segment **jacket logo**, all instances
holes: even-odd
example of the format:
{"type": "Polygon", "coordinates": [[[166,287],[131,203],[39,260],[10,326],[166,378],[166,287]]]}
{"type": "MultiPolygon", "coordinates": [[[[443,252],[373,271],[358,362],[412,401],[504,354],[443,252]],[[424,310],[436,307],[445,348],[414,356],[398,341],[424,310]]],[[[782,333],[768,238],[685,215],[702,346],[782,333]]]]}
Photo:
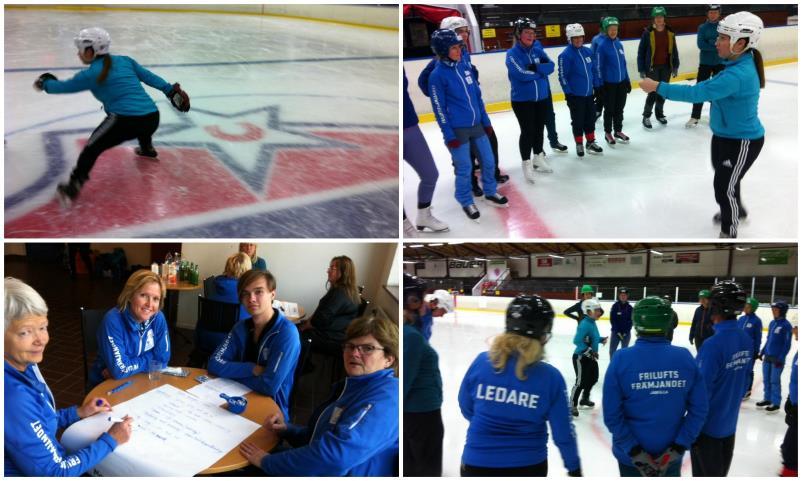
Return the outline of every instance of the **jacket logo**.
{"type": "Polygon", "coordinates": [[[465,71],[465,80],[468,85],[474,84],[473,83],[473,81],[470,71],[465,71]]]}
{"type": "Polygon", "coordinates": [[[585,59],[586,63],[590,64],[592,61],[591,57],[585,57],[585,59]]]}
{"type": "Polygon", "coordinates": [[[732,168],[732,164],[729,158],[723,162],[723,165],[728,168],[732,168]]]}

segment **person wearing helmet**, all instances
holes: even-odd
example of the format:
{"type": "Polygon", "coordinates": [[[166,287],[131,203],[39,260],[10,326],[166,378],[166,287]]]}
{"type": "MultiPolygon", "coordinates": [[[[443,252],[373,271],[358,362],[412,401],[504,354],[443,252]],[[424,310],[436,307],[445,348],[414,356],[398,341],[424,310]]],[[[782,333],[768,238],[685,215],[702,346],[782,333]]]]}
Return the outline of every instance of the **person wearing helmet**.
{"type": "Polygon", "coordinates": [[[609,353],[611,359],[616,351],[620,342],[622,348],[628,347],[631,338],[632,320],[632,306],[628,301],[628,289],[623,287],[618,290],[618,299],[611,308],[610,316],[611,328],[609,353]]]}
{"type": "MultiPolygon", "coordinates": [[[[582,302],[588,299],[595,298],[595,293],[593,287],[587,284],[581,286],[580,293],[580,300],[565,310],[562,314],[575,320],[579,323],[585,315],[582,309],[582,302]]],[[[605,313],[602,309],[602,315],[605,313]]]]}
{"type": "Polygon", "coordinates": [[[713,216],[714,223],[721,224],[720,238],[736,238],[739,222],[747,216],[741,201],[740,184],[746,173],[758,157],[764,143],[764,128],[758,117],[758,107],[760,91],[765,85],[765,80],[762,55],[757,48],[763,29],[763,22],[759,17],[749,12],[739,12],[728,16],[719,22],[717,29],[719,34],[716,46],[719,57],[724,59],[725,70],[710,79],[695,85],[673,85],[648,79],[641,80],[640,87],[646,92],[654,92],[670,100],[694,103],[711,101],[710,125],[713,135],[711,142],[711,159],[714,170],[713,186],[716,200],[721,211],[713,216]]]}
{"type": "Polygon", "coordinates": [[[769,324],[766,342],[757,357],[762,361],[763,370],[764,399],[755,404],[759,407],[767,406],[766,411],[772,413],[779,410],[781,399],[781,385],[780,381],[786,358],[791,346],[791,336],[792,326],[786,318],[788,307],[787,301],[777,300],[771,304],[773,319],[769,324]]]}
{"type": "Polygon", "coordinates": [[[444,428],[442,420],[441,408],[443,399],[441,376],[438,363],[438,354],[415,326],[425,310],[423,295],[426,289],[425,281],[405,273],[403,286],[404,290],[403,362],[404,436],[404,458],[403,467],[405,476],[425,476],[438,477],[442,475],[442,459],[444,428]]]}
{"type": "MultiPolygon", "coordinates": [[[[595,58],[599,44],[607,36],[604,27],[604,22],[607,17],[603,15],[600,20],[599,32],[591,39],[591,50],[595,58]]],[[[603,88],[597,88],[594,92],[594,103],[596,111],[596,115],[595,120],[597,121],[602,116],[604,107],[603,88]]]]}
{"type": "Polygon", "coordinates": [[[68,182],[58,184],[57,193],[61,202],[67,206],[77,198],[97,159],[103,152],[128,140],[137,139],[140,146],[134,150],[137,155],[154,158],[158,155],[152,144],[152,137],[159,124],[159,112],[156,105],[140,84],[144,83],[163,92],[175,107],[184,113],[189,110],[189,98],[178,83],[171,84],[139,64],[131,57],[110,54],[111,37],[107,31],[100,27],[82,29],[74,39],[80,60],[88,67],[67,80],[60,81],[51,73],[41,74],[34,83],[34,89],[51,94],[73,93],[88,90],[102,103],[107,116],[92,134],[79,155],[76,167],[72,171],[68,182]]]}
{"type": "Polygon", "coordinates": [[[709,409],[704,380],[697,364],[686,348],[671,345],[665,337],[671,318],[671,309],[667,302],[657,296],[649,296],[637,302],[633,310],[633,324],[638,338],[632,346],[618,352],[611,360],[604,378],[602,402],[604,424],[612,435],[613,454],[618,462],[621,476],[680,476],[683,454],[690,448],[704,425],[709,409]]]}
{"type": "MultiPolygon", "coordinates": [[[[656,81],[669,83],[671,77],[678,76],[679,56],[674,32],[666,23],[666,9],[661,6],[655,6],[651,10],[652,25],[645,28],[639,43],[637,59],[638,69],[641,79],[649,78],[656,81]]],[[[651,129],[652,125],[650,120],[653,108],[657,121],[664,125],[668,123],[663,110],[665,99],[659,92],[650,91],[647,96],[644,106],[642,124],[647,129],[651,129]]]]}
{"type": "Polygon", "coordinates": [[[605,344],[607,339],[600,336],[596,322],[603,314],[599,300],[592,298],[582,302],[582,309],[584,316],[577,327],[573,341],[575,348],[572,358],[572,363],[576,376],[576,380],[571,393],[572,413],[574,417],[579,416],[578,405],[594,408],[595,403],[590,400],[590,391],[598,380],[599,374],[598,364],[599,352],[599,344],[605,344]]]}
{"type": "Polygon", "coordinates": [[[695,309],[689,334],[689,342],[695,345],[698,353],[701,348],[704,340],[713,335],[712,324],[710,317],[710,311],[709,306],[711,291],[704,289],[698,292],[698,297],[700,305],[695,309]]]}
{"type": "Polygon", "coordinates": [[[704,381],[710,410],[699,435],[691,448],[692,472],[694,477],[726,477],[732,461],[738,416],[745,386],[748,380],[748,373],[753,363],[752,350],[752,341],[743,330],[739,329],[736,317],[741,312],[746,301],[746,293],[740,285],[732,281],[721,281],[712,288],[710,300],[711,317],[715,332],[698,352],[696,360],[704,381]]]}
{"type": "MultiPolygon", "coordinates": [[[[798,420],[797,416],[798,410],[798,351],[794,356],[793,360],[789,386],[789,395],[785,403],[784,407],[786,415],[785,421],[788,426],[781,448],[782,462],[783,466],[780,476],[785,477],[798,477],[798,420]]],[[[794,338],[798,341],[798,334],[797,317],[791,320],[792,329],[794,338]]]]}
{"type": "Polygon", "coordinates": [[[619,21],[616,17],[608,16],[602,22],[602,30],[605,34],[598,42],[594,59],[599,76],[602,80],[601,95],[604,105],[604,122],[605,140],[610,145],[615,145],[617,141],[625,144],[630,142],[629,137],[622,132],[624,107],[626,103],[627,96],[631,91],[631,83],[628,75],[623,44],[618,37],[619,21]]]}
{"type": "Polygon", "coordinates": [[[666,337],[670,343],[673,341],[674,330],[678,327],[678,315],[676,311],[671,307],[672,303],[672,299],[670,295],[664,295],[663,298],[668,304],[671,309],[672,317],[671,321],[668,328],[666,332],[666,337]]]}
{"type": "Polygon", "coordinates": [[[405,298],[411,298],[404,305],[417,312],[413,326],[417,328],[427,341],[431,338],[433,322],[432,313],[428,306],[424,301],[424,293],[426,289],[426,283],[423,279],[404,273],[405,298]]]}
{"type": "Polygon", "coordinates": [[[490,121],[483,102],[479,86],[470,70],[462,68],[462,58],[461,41],[454,31],[447,29],[439,29],[432,34],[432,48],[439,58],[437,64],[429,79],[429,90],[433,111],[455,166],[455,197],[468,218],[478,222],[480,213],[473,200],[470,180],[472,165],[470,154],[470,146],[473,141],[479,151],[482,164],[482,180],[485,200],[490,205],[496,207],[508,207],[508,199],[497,192],[497,183],[494,176],[494,160],[487,134],[493,131],[490,121]]]}
{"type": "Polygon", "coordinates": [[[546,423],[550,425],[553,441],[560,451],[565,468],[570,476],[582,476],[575,431],[567,408],[566,383],[558,369],[543,361],[545,345],[551,337],[554,313],[548,300],[536,295],[520,295],[511,302],[506,311],[505,332],[494,338],[489,351],[479,354],[468,369],[461,384],[458,398],[461,411],[469,423],[462,459],[461,476],[509,477],[514,476],[546,476],[548,472],[547,451],[548,430],[546,423]]]}
{"type": "MultiPolygon", "coordinates": [[[[762,339],[762,321],[756,314],[759,304],[758,300],[753,297],[748,297],[743,309],[743,315],[738,320],[738,327],[746,332],[752,341],[752,357],[755,362],[759,353],[762,339]]],[[[750,370],[746,387],[743,399],[745,400],[750,397],[754,380],[754,362],[750,370]]]]}
{"type": "Polygon", "coordinates": [[[446,314],[454,311],[454,300],[452,294],[445,290],[439,289],[430,294],[427,294],[424,299],[429,305],[433,317],[441,317],[446,314]]]}
{"type": "Polygon", "coordinates": [[[548,76],[554,72],[554,64],[542,48],[534,45],[536,37],[536,23],[528,18],[522,17],[515,20],[513,29],[514,44],[506,53],[506,64],[508,76],[511,86],[511,105],[520,127],[519,148],[525,180],[534,184],[535,172],[551,173],[552,169],[547,162],[543,148],[543,132],[548,111],[549,93],[548,76]]]}
{"type": "Polygon", "coordinates": [[[590,154],[600,154],[604,151],[595,140],[595,110],[593,97],[595,88],[601,87],[601,80],[598,76],[598,71],[595,67],[592,51],[588,48],[583,46],[584,36],[584,29],[581,24],[575,24],[566,25],[566,34],[569,44],[558,57],[559,73],[558,77],[569,108],[572,125],[572,132],[575,140],[577,155],[583,157],[586,149],[590,154]],[[583,133],[586,141],[583,148],[583,133]]]}
{"type": "MultiPolygon", "coordinates": [[[[721,72],[724,68],[723,59],[717,55],[716,43],[718,36],[717,28],[721,15],[721,5],[717,4],[712,4],[708,6],[706,21],[698,27],[697,36],[697,46],[700,50],[699,61],[699,65],[696,78],[697,84],[721,72]]],[[[684,126],[687,128],[696,127],[701,117],[703,102],[693,103],[691,116],[684,126]]]]}

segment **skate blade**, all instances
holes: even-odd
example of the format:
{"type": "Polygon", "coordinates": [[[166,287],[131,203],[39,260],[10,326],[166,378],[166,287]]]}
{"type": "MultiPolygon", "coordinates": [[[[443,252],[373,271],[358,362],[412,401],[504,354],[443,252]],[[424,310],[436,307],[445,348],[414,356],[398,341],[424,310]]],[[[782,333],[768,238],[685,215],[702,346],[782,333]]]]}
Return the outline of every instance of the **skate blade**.
{"type": "Polygon", "coordinates": [[[589,151],[588,154],[593,155],[603,155],[603,152],[595,152],[589,151]]]}
{"type": "Polygon", "coordinates": [[[509,202],[505,204],[498,204],[494,202],[490,201],[486,199],[483,199],[485,203],[494,207],[499,208],[508,208],[509,206],[509,202]]]}
{"type": "Polygon", "coordinates": [[[428,226],[416,226],[418,232],[422,232],[427,233],[425,232],[434,233],[442,233],[449,232],[449,227],[447,227],[441,230],[435,230],[428,226]]]}
{"type": "Polygon", "coordinates": [[[74,202],[70,197],[65,194],[64,194],[57,190],[56,197],[62,209],[70,209],[72,206],[74,202]]]}

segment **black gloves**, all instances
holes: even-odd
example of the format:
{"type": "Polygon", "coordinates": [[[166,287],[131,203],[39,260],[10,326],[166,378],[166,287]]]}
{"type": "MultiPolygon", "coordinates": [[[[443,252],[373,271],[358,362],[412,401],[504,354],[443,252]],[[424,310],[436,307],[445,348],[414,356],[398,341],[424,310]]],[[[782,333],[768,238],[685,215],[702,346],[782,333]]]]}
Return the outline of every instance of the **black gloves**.
{"type": "Polygon", "coordinates": [[[571,471],[569,471],[568,474],[569,477],[583,477],[582,470],[580,469],[582,468],[571,471]]]}
{"type": "Polygon", "coordinates": [[[536,72],[537,71],[537,67],[538,65],[536,63],[532,63],[527,66],[527,70],[532,72],[536,72]]]}
{"type": "Polygon", "coordinates": [[[58,80],[56,76],[48,72],[40,75],[34,83],[33,86],[35,90],[42,91],[44,90],[44,82],[50,79],[54,80],[58,80]]]}

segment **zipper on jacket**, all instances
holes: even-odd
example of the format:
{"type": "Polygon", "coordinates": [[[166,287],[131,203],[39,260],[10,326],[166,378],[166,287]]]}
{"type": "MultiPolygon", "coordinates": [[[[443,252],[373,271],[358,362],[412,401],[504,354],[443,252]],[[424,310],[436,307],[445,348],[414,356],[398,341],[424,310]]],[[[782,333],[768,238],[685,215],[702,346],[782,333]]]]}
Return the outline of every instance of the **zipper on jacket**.
{"type": "Polygon", "coordinates": [[[468,101],[469,106],[472,112],[472,121],[471,126],[476,125],[476,113],[472,105],[470,95],[468,91],[467,84],[459,71],[455,67],[455,72],[460,80],[466,94],[466,97],[468,101]]]}
{"type": "MultiPolygon", "coordinates": [[[[347,386],[349,379],[347,376],[344,381],[343,389],[338,397],[332,402],[330,406],[335,407],[337,402],[341,399],[347,390],[347,386]]],[[[310,441],[315,439],[315,435],[320,422],[321,418],[323,418],[323,413],[321,413],[316,422],[311,436],[310,441]]]]}
{"type": "MultiPolygon", "coordinates": [[[[588,85],[588,89],[590,89],[590,79],[588,75],[588,71],[585,59],[581,52],[581,46],[579,49],[575,49],[580,57],[582,63],[584,68],[588,85]]],[[[592,93],[592,88],[591,91],[592,93]]]]}

